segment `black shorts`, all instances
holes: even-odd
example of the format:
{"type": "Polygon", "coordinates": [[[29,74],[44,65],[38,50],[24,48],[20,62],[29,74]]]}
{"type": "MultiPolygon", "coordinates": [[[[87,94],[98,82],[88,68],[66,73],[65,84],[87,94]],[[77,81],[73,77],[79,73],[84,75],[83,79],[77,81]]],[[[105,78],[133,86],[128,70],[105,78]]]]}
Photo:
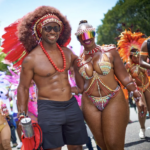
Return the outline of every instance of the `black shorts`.
{"type": "Polygon", "coordinates": [[[61,102],[49,100],[38,100],[38,122],[42,130],[43,134],[43,147],[44,149],[55,148],[60,147],[66,144],[69,145],[79,145],[86,144],[88,140],[88,138],[83,116],[82,112],[79,107],[77,103],[76,97],[72,97],[69,101],[65,101],[61,102]]]}

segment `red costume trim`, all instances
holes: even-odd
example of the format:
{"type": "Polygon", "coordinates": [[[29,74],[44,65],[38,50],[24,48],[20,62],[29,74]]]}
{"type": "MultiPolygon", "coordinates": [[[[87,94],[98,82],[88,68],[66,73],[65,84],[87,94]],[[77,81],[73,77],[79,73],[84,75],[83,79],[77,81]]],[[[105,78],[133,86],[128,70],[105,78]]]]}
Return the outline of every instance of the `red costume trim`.
{"type": "MultiPolygon", "coordinates": [[[[25,18],[22,18],[5,28],[6,33],[1,37],[4,39],[4,40],[2,44],[3,50],[1,51],[7,54],[7,55],[5,58],[5,60],[9,61],[10,63],[15,62],[14,67],[19,67],[22,63],[22,62],[26,56],[27,56],[29,52],[26,50],[25,45],[22,44],[19,39],[18,34],[18,26],[23,22],[21,21],[25,18]]],[[[37,45],[40,40],[42,35],[41,34],[42,29],[43,25],[44,25],[50,22],[55,22],[59,24],[61,28],[61,32],[60,37],[64,30],[64,26],[62,22],[56,15],[52,14],[47,14],[42,17],[38,18],[37,18],[33,25],[31,25],[31,27],[33,34],[31,35],[35,36],[36,41],[37,45]]],[[[71,34],[70,36],[66,42],[62,45],[60,46],[65,46],[65,47],[70,43],[71,39],[71,34]]],[[[66,65],[64,54],[62,54],[64,62],[64,69],[65,69],[66,65]]],[[[64,70],[60,69],[57,68],[57,72],[59,70],[60,72],[64,70]]],[[[59,46],[58,48],[60,49],[59,46]]],[[[56,66],[55,67],[56,69],[56,66]]]]}

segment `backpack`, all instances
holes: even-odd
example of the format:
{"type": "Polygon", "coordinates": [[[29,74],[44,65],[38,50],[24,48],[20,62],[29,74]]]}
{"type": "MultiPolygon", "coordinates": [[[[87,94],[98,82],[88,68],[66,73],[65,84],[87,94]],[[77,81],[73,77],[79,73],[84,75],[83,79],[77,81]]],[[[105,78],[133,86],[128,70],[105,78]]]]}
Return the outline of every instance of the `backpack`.
{"type": "Polygon", "coordinates": [[[25,137],[23,134],[21,138],[22,140],[22,145],[21,150],[44,150],[42,147],[43,138],[42,133],[42,131],[40,127],[37,122],[32,121],[33,128],[34,132],[34,137],[30,138],[25,138],[25,137]]]}
{"type": "Polygon", "coordinates": [[[150,37],[147,41],[147,46],[149,57],[150,55],[150,37]]]}

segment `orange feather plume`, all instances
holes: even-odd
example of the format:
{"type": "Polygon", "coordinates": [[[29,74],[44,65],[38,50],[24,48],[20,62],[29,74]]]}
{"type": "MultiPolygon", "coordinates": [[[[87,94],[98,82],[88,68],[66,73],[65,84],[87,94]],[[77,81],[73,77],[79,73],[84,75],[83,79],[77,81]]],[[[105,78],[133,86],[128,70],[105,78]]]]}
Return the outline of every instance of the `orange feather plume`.
{"type": "Polygon", "coordinates": [[[117,44],[119,48],[118,51],[120,55],[121,59],[122,57],[123,62],[128,62],[130,54],[130,51],[133,49],[138,49],[136,50],[140,51],[142,44],[147,38],[145,38],[141,37],[145,35],[144,34],[140,32],[134,32],[133,34],[131,30],[125,30],[124,33],[123,31],[119,37],[120,37],[120,41],[119,39],[117,44]]]}

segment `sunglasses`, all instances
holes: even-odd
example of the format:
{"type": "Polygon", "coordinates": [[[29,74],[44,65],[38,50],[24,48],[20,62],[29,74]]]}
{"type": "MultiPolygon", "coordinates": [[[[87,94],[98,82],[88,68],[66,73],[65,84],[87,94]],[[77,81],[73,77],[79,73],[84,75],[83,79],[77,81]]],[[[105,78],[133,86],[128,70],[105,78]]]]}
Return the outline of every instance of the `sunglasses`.
{"type": "Polygon", "coordinates": [[[53,26],[55,27],[51,26],[43,26],[43,29],[47,32],[49,32],[53,29],[55,32],[59,32],[60,31],[60,27],[58,26],[53,26]]]}
{"type": "Polygon", "coordinates": [[[130,52],[130,55],[137,57],[139,56],[139,51],[135,51],[137,52],[130,52]]]}
{"type": "Polygon", "coordinates": [[[80,39],[82,39],[83,41],[86,40],[96,37],[95,36],[95,31],[88,31],[86,32],[85,32],[77,36],[78,41],[80,39]]]}

